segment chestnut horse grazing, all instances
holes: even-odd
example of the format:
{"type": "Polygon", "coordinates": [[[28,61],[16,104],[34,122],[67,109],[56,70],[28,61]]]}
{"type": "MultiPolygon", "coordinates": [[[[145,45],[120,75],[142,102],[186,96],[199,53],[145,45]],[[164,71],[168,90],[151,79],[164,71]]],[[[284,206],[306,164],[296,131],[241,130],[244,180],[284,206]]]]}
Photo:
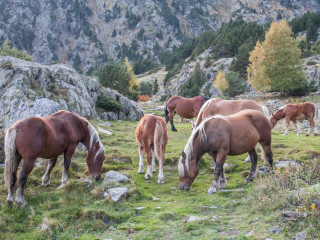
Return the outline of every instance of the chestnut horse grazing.
{"type": "Polygon", "coordinates": [[[314,129],[314,135],[316,136],[318,133],[316,125],[317,124],[318,116],[318,109],[316,105],[312,103],[308,102],[303,102],[305,103],[295,104],[288,104],[278,109],[275,114],[272,114],[271,118],[270,116],[270,121],[273,128],[279,120],[285,118],[286,122],[286,129],[283,135],[287,135],[290,122],[291,120],[294,124],[297,130],[297,134],[299,137],[301,133],[296,121],[302,119],[306,117],[310,124],[308,131],[306,135],[309,136],[312,128],[314,129]]]}
{"type": "Polygon", "coordinates": [[[90,174],[97,180],[101,177],[102,171],[102,167],[105,156],[104,146],[101,142],[98,134],[93,126],[85,119],[73,113],[66,111],[60,111],[52,115],[45,117],[29,117],[18,121],[6,131],[5,142],[5,183],[8,190],[7,202],[13,203],[13,191],[17,178],[17,171],[20,161],[24,161],[22,170],[19,176],[19,183],[16,195],[16,202],[24,206],[23,192],[29,174],[33,168],[37,157],[49,159],[47,170],[42,179],[42,185],[47,187],[50,183],[49,179],[52,168],[55,166],[58,156],[64,153],[64,170],[61,182],[61,186],[65,185],[68,180],[68,173],[72,155],[73,155],[78,143],[81,141],[88,150],[86,160],[90,174]]]}
{"type": "MultiPolygon", "coordinates": [[[[228,116],[229,115],[234,114],[242,110],[249,109],[255,110],[259,111],[263,113],[268,117],[269,117],[269,111],[267,107],[265,106],[261,106],[257,103],[255,101],[249,100],[224,100],[217,98],[213,98],[206,102],[201,108],[196,120],[195,124],[193,124],[193,129],[194,129],[199,126],[203,119],[219,114],[224,116],[228,116]]],[[[263,153],[263,149],[261,149],[262,155],[262,160],[266,162],[266,157],[264,151],[263,153]]],[[[247,157],[245,161],[248,162],[250,161],[250,157],[247,157]]]]}
{"type": "Polygon", "coordinates": [[[256,110],[244,110],[229,116],[216,115],[206,119],[194,130],[185,147],[178,164],[179,176],[179,185],[181,190],[188,190],[197,176],[199,171],[198,166],[199,159],[206,153],[212,156],[216,164],[214,172],[214,179],[208,193],[213,195],[219,188],[219,183],[221,188],[226,188],[226,178],[224,172],[223,166],[226,159],[227,155],[239,155],[248,152],[251,159],[251,168],[250,173],[246,179],[246,183],[254,180],[257,164],[257,154],[254,146],[259,142],[263,148],[266,154],[269,163],[272,169],[273,159],[271,149],[271,125],[268,118],[262,113],[256,110]]]}
{"type": "Polygon", "coordinates": [[[165,108],[165,113],[166,123],[170,122],[172,131],[177,131],[173,123],[173,119],[175,112],[176,111],[178,115],[182,118],[186,118],[191,119],[197,116],[203,104],[210,98],[199,96],[191,98],[186,98],[179,96],[172,96],[167,102],[165,108]]]}
{"type": "Polygon", "coordinates": [[[148,167],[145,176],[146,179],[150,179],[152,176],[152,172],[156,172],[155,163],[155,158],[157,158],[159,162],[159,168],[158,183],[164,183],[163,166],[164,166],[166,146],[168,139],[167,135],[166,124],[164,120],[160,117],[155,116],[150,114],[147,114],[140,120],[137,126],[136,131],[136,139],[138,143],[140,160],[138,173],[143,173],[143,159],[145,151],[147,155],[147,161],[148,167]]]}

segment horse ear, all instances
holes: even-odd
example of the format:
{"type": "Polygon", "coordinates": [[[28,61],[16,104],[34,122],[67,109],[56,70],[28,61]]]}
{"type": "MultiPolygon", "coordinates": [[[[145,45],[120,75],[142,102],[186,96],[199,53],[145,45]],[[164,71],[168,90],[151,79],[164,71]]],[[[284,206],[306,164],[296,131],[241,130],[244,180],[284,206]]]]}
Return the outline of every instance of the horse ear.
{"type": "Polygon", "coordinates": [[[186,158],[186,155],[184,151],[182,151],[182,158],[186,158]]]}

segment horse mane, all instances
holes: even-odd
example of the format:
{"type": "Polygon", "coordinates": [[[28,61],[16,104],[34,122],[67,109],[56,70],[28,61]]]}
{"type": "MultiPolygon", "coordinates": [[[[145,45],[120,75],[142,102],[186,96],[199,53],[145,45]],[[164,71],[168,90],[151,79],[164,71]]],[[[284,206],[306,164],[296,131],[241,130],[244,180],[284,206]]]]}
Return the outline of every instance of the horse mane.
{"type": "MultiPolygon", "coordinates": [[[[185,167],[186,165],[187,172],[189,172],[189,166],[191,159],[192,156],[194,152],[194,148],[193,145],[195,138],[196,134],[198,134],[200,138],[200,143],[203,142],[205,142],[207,140],[207,136],[205,130],[205,124],[209,121],[213,119],[222,119],[228,122],[229,122],[227,118],[225,116],[219,115],[214,115],[216,116],[211,116],[207,118],[204,119],[198,127],[194,130],[189,138],[187,143],[184,149],[184,152],[186,156],[185,163],[185,167]]],[[[182,163],[180,159],[178,167],[179,173],[180,176],[184,176],[184,169],[182,163]]]]}
{"type": "Polygon", "coordinates": [[[202,106],[198,114],[195,122],[195,126],[197,126],[199,121],[200,121],[200,116],[202,116],[204,110],[215,98],[211,99],[210,99],[205,102],[202,106]]]}

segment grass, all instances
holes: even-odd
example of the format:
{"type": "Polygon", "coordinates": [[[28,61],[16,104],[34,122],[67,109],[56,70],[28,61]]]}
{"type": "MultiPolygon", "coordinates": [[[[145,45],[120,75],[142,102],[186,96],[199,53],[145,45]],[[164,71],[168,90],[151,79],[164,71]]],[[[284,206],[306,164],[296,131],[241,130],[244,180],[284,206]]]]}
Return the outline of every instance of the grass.
{"type": "MultiPolygon", "coordinates": [[[[245,178],[249,171],[250,164],[243,162],[247,155],[228,157],[227,163],[232,163],[226,171],[228,182],[227,189],[244,188],[241,192],[219,192],[214,195],[208,195],[207,191],[213,179],[213,160],[205,154],[199,165],[200,172],[189,192],[178,190],[177,162],[191,132],[191,123],[176,123],[177,132],[171,132],[168,124],[169,141],[167,147],[165,169],[164,167],[165,184],[157,185],[157,172],[150,181],[145,180],[143,175],[137,173],[139,158],[134,133],[137,122],[115,121],[112,127],[104,127],[113,130],[113,135],[109,136],[101,135],[102,140],[106,142],[106,160],[103,167],[104,173],[110,170],[116,170],[128,175],[131,183],[119,184],[130,188],[130,195],[120,203],[115,203],[103,196],[104,189],[115,185],[107,185],[100,181],[89,184],[83,180],[89,178],[85,161],[85,152],[76,151],[71,166],[69,184],[64,189],[57,190],[62,173],[61,156],[51,175],[51,187],[41,187],[41,178],[46,168],[45,163],[33,170],[29,177],[25,191],[25,199],[28,204],[22,209],[16,206],[10,207],[5,202],[7,194],[3,179],[3,168],[0,168],[0,239],[163,239],[264,239],[268,237],[274,239],[285,239],[290,238],[300,231],[305,231],[310,239],[320,237],[319,214],[319,205],[314,210],[311,208],[313,199],[320,199],[319,180],[317,173],[309,186],[308,182],[311,176],[313,165],[307,165],[315,161],[320,152],[319,137],[296,136],[296,132],[292,128],[287,137],[282,135],[283,131],[280,122],[273,133],[273,147],[274,159],[290,159],[305,163],[300,172],[293,170],[278,170],[272,175],[258,176],[253,183],[245,184],[245,178]],[[284,222],[283,213],[286,209],[305,213],[306,217],[297,221],[284,222]],[[269,227],[282,227],[282,234],[270,234],[269,227]],[[188,216],[197,216],[204,219],[187,223],[188,216]],[[115,162],[115,158],[132,160],[132,163],[115,162]],[[302,187],[305,193],[297,197],[293,194],[302,187]],[[43,221],[49,226],[44,232],[40,229],[43,221]],[[137,207],[146,207],[141,210],[136,210],[137,207]],[[117,230],[109,230],[110,225],[117,230]],[[301,185],[295,184],[299,180],[301,185]],[[157,196],[158,200],[151,199],[157,196]]],[[[265,165],[260,160],[258,165],[265,165]]],[[[94,126],[99,122],[93,121],[94,126]]]]}

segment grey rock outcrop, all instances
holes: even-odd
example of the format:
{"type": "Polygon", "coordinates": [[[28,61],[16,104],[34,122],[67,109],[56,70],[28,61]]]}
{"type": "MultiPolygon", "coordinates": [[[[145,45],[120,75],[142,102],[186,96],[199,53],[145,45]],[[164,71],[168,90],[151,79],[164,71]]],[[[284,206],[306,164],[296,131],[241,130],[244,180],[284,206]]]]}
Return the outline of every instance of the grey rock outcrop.
{"type": "Polygon", "coordinates": [[[106,173],[104,180],[104,182],[124,182],[129,181],[129,178],[126,176],[118,172],[114,171],[110,171],[106,173]]]}
{"type": "Polygon", "coordinates": [[[127,196],[129,189],[126,187],[119,187],[115,188],[111,188],[109,189],[104,193],[105,197],[108,197],[110,194],[110,196],[112,200],[112,201],[117,202],[121,201],[121,200],[127,196]]]}
{"type": "Polygon", "coordinates": [[[47,66],[38,63],[25,61],[10,57],[0,57],[0,127],[8,128],[16,121],[23,118],[31,116],[44,116],[49,115],[59,110],[68,110],[76,113],[86,118],[99,118],[95,106],[98,95],[106,95],[110,98],[119,101],[122,106],[122,110],[118,112],[114,113],[118,119],[139,120],[143,115],[141,107],[134,102],[123,96],[116,91],[102,87],[100,83],[95,79],[80,74],[75,70],[67,65],[59,64],[47,66]]]}

